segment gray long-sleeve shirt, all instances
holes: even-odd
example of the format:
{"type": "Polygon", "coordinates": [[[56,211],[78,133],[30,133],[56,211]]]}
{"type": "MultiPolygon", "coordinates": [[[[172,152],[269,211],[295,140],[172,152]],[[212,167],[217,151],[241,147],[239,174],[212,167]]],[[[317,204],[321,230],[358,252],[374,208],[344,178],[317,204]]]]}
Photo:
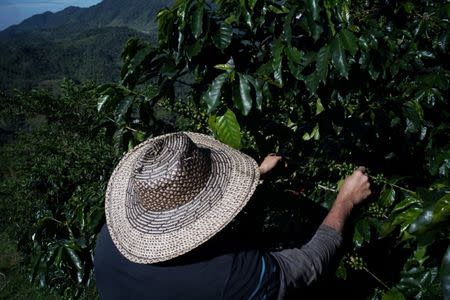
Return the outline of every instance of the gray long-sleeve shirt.
{"type": "Polygon", "coordinates": [[[342,235],[328,225],[321,225],[312,238],[307,244],[300,248],[287,249],[270,253],[277,261],[281,270],[280,273],[280,287],[277,299],[284,299],[289,292],[298,288],[310,285],[313,282],[321,275],[342,243],[342,235]]]}

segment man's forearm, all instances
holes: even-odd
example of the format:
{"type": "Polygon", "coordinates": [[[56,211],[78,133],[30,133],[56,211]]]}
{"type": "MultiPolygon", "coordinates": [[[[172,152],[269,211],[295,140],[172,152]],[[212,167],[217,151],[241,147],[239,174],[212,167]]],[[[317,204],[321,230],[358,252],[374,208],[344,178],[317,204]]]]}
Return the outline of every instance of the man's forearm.
{"type": "Polygon", "coordinates": [[[322,224],[329,226],[336,230],[337,232],[342,233],[345,223],[345,222],[350,215],[353,208],[353,204],[345,199],[338,196],[331,209],[328,214],[323,221],[322,224]]]}

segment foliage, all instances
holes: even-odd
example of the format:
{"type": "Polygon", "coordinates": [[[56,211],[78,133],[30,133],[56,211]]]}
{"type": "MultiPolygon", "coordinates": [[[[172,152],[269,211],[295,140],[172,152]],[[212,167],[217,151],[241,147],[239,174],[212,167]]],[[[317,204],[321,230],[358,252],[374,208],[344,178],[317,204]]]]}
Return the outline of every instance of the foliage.
{"type": "Polygon", "coordinates": [[[222,141],[251,154],[257,159],[270,152],[282,153],[290,162],[291,172],[289,178],[276,180],[276,187],[292,192],[303,201],[310,199],[328,208],[342,179],[357,165],[366,165],[371,169],[375,197],[355,215],[353,237],[336,275],[346,284],[358,287],[359,297],[370,297],[374,299],[435,298],[442,295],[439,278],[448,279],[448,270],[444,255],[448,245],[450,145],[449,141],[450,113],[448,107],[450,76],[449,68],[450,4],[444,1],[399,1],[392,3],[381,1],[316,0],[292,1],[250,0],[211,1],[179,0],[174,6],[159,12],[158,46],[131,39],[123,52],[124,65],[120,84],[99,87],[99,111],[114,112],[114,136],[122,150],[139,142],[143,137],[174,129],[160,126],[153,117],[160,102],[174,101],[181,92],[191,108],[194,119],[199,121],[197,131],[213,132],[222,141]],[[205,127],[206,119],[210,128],[205,127]]]}
{"type": "Polygon", "coordinates": [[[82,82],[90,80],[101,82],[113,81],[119,79],[120,53],[124,43],[132,36],[137,36],[150,39],[148,36],[128,28],[111,27],[90,29],[83,29],[74,25],[69,28],[63,27],[51,32],[32,32],[23,34],[5,39],[0,39],[0,46],[3,50],[0,59],[0,89],[9,92],[15,89],[27,90],[38,87],[51,88],[56,89],[63,78],[69,78],[75,81],[82,82]]]}
{"type": "Polygon", "coordinates": [[[24,255],[24,264],[29,267],[30,279],[39,282],[41,287],[55,287],[67,298],[81,295],[85,288],[93,288],[93,253],[97,234],[104,221],[103,201],[106,183],[114,162],[112,149],[104,141],[101,134],[97,137],[94,130],[99,118],[93,98],[93,84],[78,86],[66,80],[62,84],[63,96],[54,97],[43,91],[35,91],[2,98],[1,106],[1,120],[7,123],[20,122],[24,124],[13,141],[1,146],[3,162],[0,190],[2,197],[0,204],[2,211],[1,230],[8,232],[11,237],[19,241],[19,249],[24,255]]]}

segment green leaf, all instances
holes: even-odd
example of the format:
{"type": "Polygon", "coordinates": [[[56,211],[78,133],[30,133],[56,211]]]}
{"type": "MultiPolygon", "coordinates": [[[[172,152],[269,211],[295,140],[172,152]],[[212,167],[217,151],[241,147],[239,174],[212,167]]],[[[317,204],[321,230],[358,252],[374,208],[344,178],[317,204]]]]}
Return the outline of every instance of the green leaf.
{"type": "Polygon", "coordinates": [[[304,81],[307,88],[311,93],[312,94],[314,94],[316,91],[319,85],[319,77],[317,73],[318,72],[314,72],[305,77],[305,81],[304,81]]]}
{"type": "Polygon", "coordinates": [[[208,106],[208,113],[211,113],[217,106],[218,105],[222,87],[227,77],[227,73],[223,73],[215,78],[208,89],[204,94],[202,98],[207,104],[208,106]]]}
{"type": "Polygon", "coordinates": [[[288,61],[292,62],[296,64],[300,64],[302,60],[303,53],[295,47],[291,46],[290,47],[286,47],[285,46],[284,51],[288,59],[288,61]]]}
{"type": "Polygon", "coordinates": [[[332,60],[335,67],[339,72],[339,74],[347,79],[348,79],[348,67],[346,58],[343,47],[343,43],[339,37],[335,38],[332,44],[332,60]]]}
{"type": "Polygon", "coordinates": [[[61,268],[62,258],[64,247],[65,246],[61,246],[59,247],[58,248],[57,253],[55,257],[54,264],[56,266],[59,268],[61,268]]]}
{"type": "Polygon", "coordinates": [[[115,119],[116,123],[119,123],[124,120],[125,116],[133,101],[132,100],[130,97],[125,97],[127,98],[122,99],[117,106],[115,112],[115,119]]]}
{"type": "Polygon", "coordinates": [[[378,201],[380,205],[384,207],[388,207],[392,204],[394,203],[395,199],[396,192],[395,191],[392,187],[386,187],[380,194],[379,200],[378,201]]]}
{"type": "Polygon", "coordinates": [[[213,36],[213,42],[216,47],[222,50],[226,48],[230,45],[231,41],[233,35],[232,26],[223,22],[221,22],[219,26],[218,30],[213,36]]]}
{"type": "Polygon", "coordinates": [[[316,69],[318,80],[323,82],[325,83],[328,73],[329,54],[329,49],[328,45],[324,45],[319,51],[317,55],[316,65],[316,69]]]}
{"type": "Polygon", "coordinates": [[[98,112],[101,112],[106,103],[109,101],[110,97],[110,95],[104,95],[100,96],[98,100],[97,107],[98,112]]]}
{"type": "Polygon", "coordinates": [[[405,298],[403,294],[397,290],[393,289],[390,290],[382,296],[382,300],[405,300],[405,298]]]}
{"type": "Polygon", "coordinates": [[[194,36],[196,39],[202,34],[203,20],[204,11],[203,2],[199,1],[197,3],[197,7],[193,14],[192,19],[191,28],[192,26],[192,32],[194,36]]]}
{"type": "Polygon", "coordinates": [[[321,102],[320,98],[317,98],[316,103],[316,115],[317,115],[324,111],[324,108],[321,102]]]}
{"type": "Polygon", "coordinates": [[[440,275],[442,290],[443,295],[445,300],[449,300],[450,298],[450,246],[448,246],[441,263],[440,271],[440,275]]]}
{"type": "Polygon", "coordinates": [[[229,64],[218,64],[214,66],[215,69],[224,70],[222,71],[232,72],[234,70],[234,66],[229,64]]]}
{"type": "Polygon", "coordinates": [[[263,91],[264,85],[266,85],[268,84],[263,82],[263,81],[256,79],[254,85],[256,96],[256,105],[257,109],[261,111],[262,109],[263,95],[263,91]]]}
{"type": "MultiPolygon", "coordinates": [[[[186,51],[187,49],[186,53],[189,59],[190,59],[196,56],[200,53],[204,42],[203,43],[202,39],[199,39],[195,41],[195,43],[188,45],[186,51]]],[[[176,69],[175,70],[176,72],[176,69]]]]}
{"type": "Polygon", "coordinates": [[[355,56],[356,53],[358,48],[357,41],[356,37],[355,36],[352,32],[347,29],[343,29],[340,33],[340,38],[342,41],[344,48],[349,51],[352,56],[355,56]]]}
{"type": "Polygon", "coordinates": [[[407,195],[403,200],[393,207],[392,213],[398,213],[412,206],[416,206],[416,207],[421,205],[421,200],[416,197],[409,195],[407,195]]]}
{"type": "Polygon", "coordinates": [[[419,235],[424,233],[429,230],[431,225],[432,225],[433,216],[433,212],[431,208],[428,208],[424,210],[422,214],[413,221],[409,227],[408,232],[411,234],[415,235],[419,235]]]}
{"type": "Polygon", "coordinates": [[[310,133],[305,132],[302,138],[306,141],[310,140],[314,138],[314,140],[318,140],[320,137],[319,126],[318,122],[310,133]]]}
{"type": "Polygon", "coordinates": [[[246,1],[244,0],[240,0],[240,5],[241,13],[243,16],[246,24],[251,28],[253,27],[251,15],[247,9],[245,3],[246,5],[246,1]]]}
{"type": "Polygon", "coordinates": [[[251,110],[252,104],[252,99],[250,93],[250,88],[249,81],[247,76],[243,74],[239,74],[239,95],[240,95],[239,99],[235,99],[234,98],[235,102],[243,115],[248,115],[249,111],[251,110]],[[236,101],[237,100],[237,104],[236,101]]]}
{"type": "MultiPolygon", "coordinates": [[[[66,252],[71,260],[72,263],[75,268],[79,271],[83,270],[83,268],[82,263],[80,258],[73,249],[67,246],[65,248],[66,252]]],[[[78,278],[79,283],[83,280],[79,278],[78,278]]]]}
{"type": "Polygon", "coordinates": [[[358,247],[361,247],[364,241],[370,241],[370,227],[369,223],[366,219],[362,219],[356,223],[354,235],[353,240],[354,244],[358,247]]]}
{"type": "Polygon", "coordinates": [[[288,11],[288,14],[284,19],[283,29],[282,36],[283,41],[288,45],[291,45],[292,41],[292,31],[293,19],[295,15],[296,11],[297,10],[291,9],[292,10],[288,11]]]}
{"type": "Polygon", "coordinates": [[[418,207],[412,207],[406,210],[407,211],[402,212],[395,217],[392,223],[394,225],[400,225],[400,230],[401,232],[405,231],[414,220],[422,213],[423,209],[418,207]]]}
{"type": "Polygon", "coordinates": [[[342,259],[339,264],[335,274],[337,278],[345,280],[347,279],[347,271],[345,261],[342,259]]]}
{"type": "Polygon", "coordinates": [[[434,223],[438,223],[447,220],[450,216],[450,194],[446,194],[437,201],[434,207],[433,212],[432,222],[434,223]]]}
{"type": "Polygon", "coordinates": [[[284,47],[281,40],[276,40],[273,45],[272,52],[273,57],[272,61],[272,65],[274,73],[274,78],[279,87],[282,87],[283,83],[282,72],[282,55],[284,47]]]}
{"type": "Polygon", "coordinates": [[[403,106],[403,112],[405,116],[406,120],[406,126],[405,133],[415,133],[419,131],[422,127],[424,120],[424,113],[422,108],[418,101],[414,100],[411,100],[406,102],[403,106]]]}
{"type": "Polygon", "coordinates": [[[319,9],[318,0],[306,0],[307,7],[314,21],[318,20],[319,16],[319,9]]]}
{"type": "Polygon", "coordinates": [[[290,72],[297,80],[301,80],[301,81],[305,80],[305,78],[301,73],[301,72],[303,69],[304,68],[296,64],[291,61],[288,61],[288,67],[290,71],[290,72]]]}
{"type": "Polygon", "coordinates": [[[210,127],[218,140],[236,149],[240,149],[241,145],[241,138],[240,127],[235,115],[230,109],[228,109],[223,116],[215,117],[217,116],[211,116],[208,121],[210,127]]]}

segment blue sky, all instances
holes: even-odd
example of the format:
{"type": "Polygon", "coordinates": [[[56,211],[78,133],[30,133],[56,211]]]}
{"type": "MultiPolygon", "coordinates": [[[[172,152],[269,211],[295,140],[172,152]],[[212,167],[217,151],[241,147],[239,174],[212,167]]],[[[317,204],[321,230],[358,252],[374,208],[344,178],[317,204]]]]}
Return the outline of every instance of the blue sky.
{"type": "Polygon", "coordinates": [[[42,13],[48,11],[56,12],[69,6],[88,7],[101,2],[101,0],[49,0],[45,1],[33,0],[0,0],[0,31],[14,24],[18,24],[25,19],[35,14],[42,13]]]}

